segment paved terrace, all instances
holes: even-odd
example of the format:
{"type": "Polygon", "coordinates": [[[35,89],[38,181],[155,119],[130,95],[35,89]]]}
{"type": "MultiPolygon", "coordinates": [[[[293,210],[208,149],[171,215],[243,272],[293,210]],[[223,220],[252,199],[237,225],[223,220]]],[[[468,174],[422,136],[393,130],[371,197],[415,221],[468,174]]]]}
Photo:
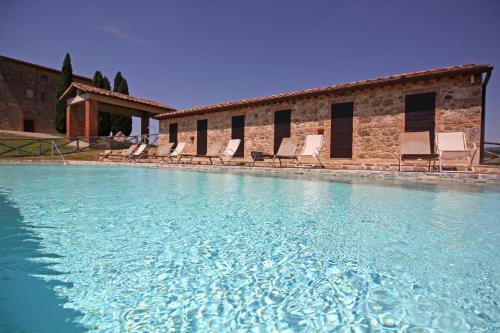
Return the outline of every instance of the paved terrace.
{"type": "MultiPolygon", "coordinates": [[[[157,168],[205,172],[218,172],[244,174],[260,176],[272,176],[333,181],[357,181],[370,182],[375,181],[390,184],[406,184],[410,185],[425,184],[458,184],[487,185],[500,186],[500,168],[495,168],[496,173],[462,173],[456,172],[452,173],[422,172],[377,171],[359,170],[345,170],[298,168],[287,167],[281,168],[273,168],[265,166],[221,165],[191,164],[170,164],[151,162],[113,162],[83,161],[67,160],[69,165],[97,166],[116,167],[134,167],[157,168]]],[[[61,160],[28,160],[2,159],[0,164],[62,164],[61,160]]]]}

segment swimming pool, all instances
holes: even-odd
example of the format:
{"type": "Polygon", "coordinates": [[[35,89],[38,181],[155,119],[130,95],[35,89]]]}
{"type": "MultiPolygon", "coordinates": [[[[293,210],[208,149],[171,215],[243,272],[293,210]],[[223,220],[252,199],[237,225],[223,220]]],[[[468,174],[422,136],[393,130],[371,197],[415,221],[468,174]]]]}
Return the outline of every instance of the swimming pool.
{"type": "Polygon", "coordinates": [[[34,327],[46,332],[95,331],[165,331],[169,329],[190,332],[258,331],[307,332],[388,330],[413,332],[442,331],[494,331],[500,329],[500,188],[474,186],[466,187],[434,186],[418,187],[388,186],[372,183],[347,183],[158,169],[108,167],[18,166],[0,166],[0,331],[32,331],[34,327]]]}

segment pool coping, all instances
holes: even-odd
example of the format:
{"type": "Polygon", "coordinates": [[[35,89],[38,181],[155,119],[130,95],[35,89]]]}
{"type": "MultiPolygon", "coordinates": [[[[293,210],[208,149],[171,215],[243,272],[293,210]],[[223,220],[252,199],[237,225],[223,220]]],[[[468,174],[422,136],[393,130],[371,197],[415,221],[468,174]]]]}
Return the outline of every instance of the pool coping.
{"type": "MultiPolygon", "coordinates": [[[[136,163],[132,162],[116,162],[82,161],[70,160],[66,162],[70,165],[93,166],[102,166],[152,168],[159,168],[206,172],[250,174],[264,176],[289,176],[318,179],[319,180],[344,181],[357,180],[361,179],[366,180],[381,180],[394,183],[399,182],[419,184],[428,184],[451,183],[485,185],[493,185],[500,186],[500,174],[456,173],[418,172],[381,171],[369,170],[342,170],[310,168],[277,168],[257,166],[225,165],[189,164],[172,164],[145,162],[136,163]]],[[[62,161],[44,160],[20,160],[11,159],[7,160],[0,160],[0,165],[15,164],[62,164],[62,161]]]]}

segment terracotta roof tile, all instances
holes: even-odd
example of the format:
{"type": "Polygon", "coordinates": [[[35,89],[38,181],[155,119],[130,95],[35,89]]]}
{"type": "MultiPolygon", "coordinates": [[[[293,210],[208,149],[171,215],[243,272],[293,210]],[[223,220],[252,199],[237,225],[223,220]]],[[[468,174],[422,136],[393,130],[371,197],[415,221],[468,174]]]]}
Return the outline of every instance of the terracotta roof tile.
{"type": "Polygon", "coordinates": [[[489,65],[484,65],[466,64],[468,65],[444,67],[395,75],[373,79],[343,84],[339,84],[318,88],[307,89],[295,92],[276,94],[262,97],[252,98],[229,102],[191,108],[168,113],[164,113],[155,117],[158,119],[162,119],[178,117],[201,113],[222,111],[234,108],[238,108],[281,101],[296,98],[321,95],[339,91],[360,89],[383,85],[400,83],[430,78],[471,73],[481,73],[489,71],[494,68],[489,65]]]}
{"type": "Polygon", "coordinates": [[[162,109],[169,112],[177,110],[176,109],[167,105],[156,102],[151,100],[139,98],[115,92],[110,91],[105,89],[99,88],[89,85],[76,82],[72,82],[70,86],[66,90],[59,98],[62,99],[66,98],[66,97],[72,89],[77,89],[88,93],[115,98],[144,105],[150,106],[162,109]]]}

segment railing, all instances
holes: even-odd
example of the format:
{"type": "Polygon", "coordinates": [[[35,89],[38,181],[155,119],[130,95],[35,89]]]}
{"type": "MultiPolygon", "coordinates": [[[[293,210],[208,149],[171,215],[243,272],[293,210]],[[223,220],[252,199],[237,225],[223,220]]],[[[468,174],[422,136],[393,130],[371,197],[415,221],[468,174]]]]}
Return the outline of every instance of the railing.
{"type": "Polygon", "coordinates": [[[127,148],[132,144],[146,144],[154,147],[158,145],[159,138],[159,134],[151,134],[147,135],[142,135],[123,137],[95,136],[90,138],[79,136],[67,138],[65,137],[43,138],[0,138],[0,158],[5,157],[43,156],[53,155],[54,145],[61,156],[67,154],[91,150],[114,149],[122,149],[127,148]]]}
{"type": "Polygon", "coordinates": [[[67,163],[60,151],[58,145],[53,141],[52,140],[51,147],[51,156],[53,161],[54,151],[54,147],[59,154],[65,166],[67,166],[67,163]]]}

